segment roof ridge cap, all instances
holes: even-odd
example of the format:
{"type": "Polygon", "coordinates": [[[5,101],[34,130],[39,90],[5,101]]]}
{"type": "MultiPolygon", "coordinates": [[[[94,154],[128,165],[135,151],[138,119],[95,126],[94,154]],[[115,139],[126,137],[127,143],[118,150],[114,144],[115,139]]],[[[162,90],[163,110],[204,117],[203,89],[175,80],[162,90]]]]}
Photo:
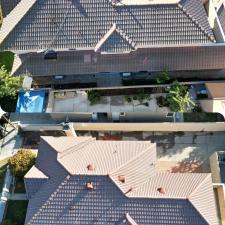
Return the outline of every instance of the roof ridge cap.
{"type": "Polygon", "coordinates": [[[211,176],[209,172],[206,176],[196,187],[187,197],[187,199],[191,201],[190,199],[202,185],[207,179],[211,176]]]}
{"type": "Polygon", "coordinates": [[[116,23],[113,23],[112,27],[108,30],[109,31],[105,33],[105,34],[99,41],[96,45],[94,51],[96,52],[100,51],[99,50],[102,46],[110,37],[116,29],[116,23]]]}
{"type": "Polygon", "coordinates": [[[1,25],[0,32],[0,44],[4,43],[3,42],[7,37],[19,23],[32,7],[37,1],[38,0],[21,0],[15,7],[3,20],[2,27],[1,25]],[[28,7],[25,7],[26,6],[28,7]]]}
{"type": "Polygon", "coordinates": [[[188,201],[192,206],[199,214],[205,221],[209,224],[208,220],[206,219],[204,215],[200,212],[200,210],[196,207],[195,206],[190,199],[187,199],[188,201]]]}
{"type": "Polygon", "coordinates": [[[136,159],[147,151],[154,147],[155,147],[155,145],[157,144],[153,143],[150,142],[151,145],[144,150],[133,157],[129,160],[127,161],[123,164],[110,172],[109,173],[110,178],[112,174],[116,172],[120,169],[127,165],[128,164],[136,159]]]}
{"type": "Polygon", "coordinates": [[[132,40],[131,40],[127,34],[122,30],[118,27],[117,26],[116,30],[121,36],[125,38],[128,43],[132,46],[132,48],[136,49],[136,43],[132,40]]]}
{"type": "Polygon", "coordinates": [[[211,41],[215,42],[215,38],[212,38],[200,24],[193,19],[191,15],[186,11],[188,10],[185,10],[183,4],[182,6],[181,0],[178,4],[177,2],[177,6],[180,10],[181,9],[182,12],[195,24],[202,33],[204,33],[205,36],[207,36],[207,38],[211,41]]]}

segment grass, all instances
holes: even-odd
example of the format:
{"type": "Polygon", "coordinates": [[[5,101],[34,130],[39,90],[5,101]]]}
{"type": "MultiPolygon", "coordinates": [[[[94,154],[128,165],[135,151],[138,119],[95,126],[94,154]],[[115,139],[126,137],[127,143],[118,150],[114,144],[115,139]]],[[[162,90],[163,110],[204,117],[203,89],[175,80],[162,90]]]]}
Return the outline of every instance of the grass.
{"type": "Polygon", "coordinates": [[[26,193],[24,182],[24,180],[22,179],[16,179],[14,193],[26,193]]]}
{"type": "Polygon", "coordinates": [[[7,167],[8,161],[8,157],[7,159],[1,160],[0,163],[0,193],[3,187],[5,175],[7,167]]]}
{"type": "Polygon", "coordinates": [[[199,112],[195,112],[193,113],[185,113],[183,114],[184,118],[184,122],[224,122],[224,119],[222,115],[218,113],[211,113],[199,112]]]}
{"type": "Polygon", "coordinates": [[[6,213],[5,220],[7,220],[11,221],[12,224],[19,225],[24,225],[24,224],[26,213],[28,202],[29,201],[13,201],[11,200],[7,202],[7,209],[6,213]]]}
{"type": "Polygon", "coordinates": [[[14,53],[13,53],[9,51],[4,51],[6,52],[0,52],[0,67],[4,65],[7,71],[10,72],[12,69],[14,58],[14,53]]]}

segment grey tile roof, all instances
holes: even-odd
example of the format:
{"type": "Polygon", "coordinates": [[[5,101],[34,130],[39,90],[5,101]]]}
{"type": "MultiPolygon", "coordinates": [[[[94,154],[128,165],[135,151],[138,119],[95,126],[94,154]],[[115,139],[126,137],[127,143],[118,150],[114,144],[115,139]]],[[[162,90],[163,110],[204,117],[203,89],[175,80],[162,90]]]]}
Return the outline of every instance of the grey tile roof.
{"type": "Polygon", "coordinates": [[[9,50],[33,50],[50,48],[59,49],[94,49],[99,42],[109,31],[114,23],[124,36],[123,38],[118,33],[114,33],[103,50],[111,52],[119,52],[127,51],[128,45],[125,36],[137,47],[148,47],[154,45],[160,45],[206,43],[214,42],[214,36],[210,28],[204,8],[200,0],[182,0],[177,4],[159,4],[139,5],[133,6],[129,5],[113,6],[109,0],[99,0],[97,3],[92,0],[54,0],[34,0],[35,4],[30,8],[30,4],[31,0],[21,0],[25,6],[22,11],[23,18],[17,22],[5,19],[3,23],[3,27],[13,26],[13,29],[3,29],[0,32],[0,39],[3,43],[1,48],[9,50]]]}
{"type": "MultiPolygon", "coordinates": [[[[110,141],[97,141],[93,140],[88,143],[83,139],[80,143],[73,148],[71,138],[51,138],[45,137],[41,142],[36,166],[43,171],[53,170],[49,179],[42,185],[37,193],[30,199],[25,223],[26,225],[75,224],[86,225],[90,224],[113,225],[123,224],[144,225],[161,225],[165,224],[170,225],[204,225],[208,224],[213,225],[219,224],[216,217],[215,205],[211,177],[209,174],[160,174],[154,171],[154,162],[152,165],[152,161],[156,156],[155,145],[147,142],[119,142],[117,147],[110,141]],[[58,166],[57,160],[62,155],[71,159],[71,164],[77,171],[76,175],[70,175],[64,170],[58,166]],[[128,181],[128,186],[134,185],[125,195],[123,192],[123,186],[118,185],[116,177],[122,173],[125,175],[125,185],[128,181]],[[60,142],[65,144],[66,148],[62,151],[52,149],[54,139],[58,143],[60,142]],[[94,164],[97,172],[93,171],[88,171],[86,166],[87,162],[94,164]],[[158,193],[157,187],[162,185],[165,189],[165,194],[158,193]],[[94,190],[87,190],[86,185],[89,182],[93,182],[94,190]],[[113,164],[119,167],[110,173],[113,164]],[[39,163],[48,156],[48,164],[45,162],[39,163]],[[139,182],[132,184],[131,180],[136,180],[137,175],[139,182]],[[144,169],[149,171],[148,175],[143,174],[144,169]],[[113,152],[114,156],[108,157],[109,152],[113,152]],[[106,175],[106,168],[108,169],[110,175],[106,175]],[[78,158],[71,157],[74,153],[78,158]],[[105,158],[105,162],[98,158],[105,158]],[[132,148],[133,144],[137,149],[132,148]],[[137,193],[140,187],[141,192],[137,193]],[[85,141],[85,146],[81,143],[85,141]],[[139,178],[143,175],[144,179],[139,178]],[[150,167],[146,166],[147,163],[150,167]]],[[[74,139],[78,141],[79,137],[74,139]]]]}
{"type": "Polygon", "coordinates": [[[2,11],[3,17],[6,17],[15,7],[21,0],[1,0],[0,3],[2,11]]]}
{"type": "MultiPolygon", "coordinates": [[[[19,56],[23,63],[13,72],[16,76],[27,72],[35,76],[71,75],[96,73],[103,72],[125,72],[154,71],[161,71],[166,68],[169,71],[212,70],[225,68],[225,63],[224,59],[225,55],[225,46],[216,44],[212,46],[197,46],[165,47],[157,47],[146,49],[139,49],[129,54],[122,54],[118,55],[116,54],[104,55],[90,51],[66,51],[58,52],[58,59],[55,61],[44,60],[44,55],[40,53],[39,54],[35,53],[25,54],[19,56]]],[[[17,60],[15,67],[18,65],[17,60]]]]}
{"type": "Polygon", "coordinates": [[[217,12],[218,17],[222,28],[225,35],[225,9],[224,4],[221,4],[221,5],[218,11],[217,12]]]}

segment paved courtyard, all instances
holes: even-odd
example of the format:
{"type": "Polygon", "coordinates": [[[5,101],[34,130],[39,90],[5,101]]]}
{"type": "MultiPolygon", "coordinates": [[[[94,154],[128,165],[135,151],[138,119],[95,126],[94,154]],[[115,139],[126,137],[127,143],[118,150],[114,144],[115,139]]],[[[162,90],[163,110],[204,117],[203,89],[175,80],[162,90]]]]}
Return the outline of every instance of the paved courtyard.
{"type": "MultiPolygon", "coordinates": [[[[188,172],[185,170],[189,170],[192,172],[198,172],[203,171],[208,172],[209,170],[208,158],[210,157],[213,152],[220,150],[225,150],[225,132],[211,132],[213,133],[205,132],[173,132],[169,133],[143,132],[128,132],[130,133],[114,132],[107,133],[99,132],[92,132],[91,135],[96,136],[100,139],[103,139],[102,136],[114,136],[110,139],[119,140],[149,140],[157,143],[157,154],[158,158],[159,168],[163,170],[178,172],[188,172]],[[201,169],[198,168],[201,166],[201,169]]],[[[82,135],[90,135],[90,133],[82,133],[82,135]]],[[[108,138],[104,138],[105,141],[108,138]]]]}

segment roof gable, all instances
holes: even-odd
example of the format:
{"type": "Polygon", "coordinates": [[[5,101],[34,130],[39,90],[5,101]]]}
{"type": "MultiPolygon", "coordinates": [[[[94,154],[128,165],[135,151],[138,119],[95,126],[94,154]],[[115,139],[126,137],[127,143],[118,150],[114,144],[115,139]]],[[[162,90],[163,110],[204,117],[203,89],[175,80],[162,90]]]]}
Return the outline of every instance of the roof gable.
{"type": "Polygon", "coordinates": [[[98,43],[95,48],[95,52],[108,53],[114,53],[129,52],[133,50],[135,50],[135,44],[128,38],[126,34],[123,33],[120,29],[116,27],[116,24],[114,24],[110,29],[98,43]]]}
{"type": "MultiPolygon", "coordinates": [[[[135,47],[148,47],[154,45],[166,45],[206,43],[210,43],[214,37],[208,22],[206,13],[200,0],[182,0],[179,4],[133,5],[129,6],[125,5],[119,7],[115,7],[107,0],[99,0],[97,5],[95,1],[87,0],[58,0],[54,1],[50,0],[43,1],[27,0],[21,0],[20,4],[24,6],[21,12],[29,12],[20,14],[24,18],[15,23],[11,23],[7,17],[2,24],[6,27],[10,24],[11,29],[3,29],[0,33],[0,39],[2,43],[2,49],[15,50],[33,50],[53,48],[58,49],[94,49],[101,39],[110,29],[114,23],[118,26],[121,31],[125,34],[125,38],[117,33],[114,33],[115,38],[111,39],[108,44],[111,49],[117,49],[121,51],[127,50],[129,42],[133,48],[133,43],[135,43],[135,47]],[[112,40],[119,40],[118,44],[113,44],[112,40]],[[32,1],[37,3],[31,7],[32,1]]],[[[9,16],[16,14],[16,6],[9,16]]]]}

